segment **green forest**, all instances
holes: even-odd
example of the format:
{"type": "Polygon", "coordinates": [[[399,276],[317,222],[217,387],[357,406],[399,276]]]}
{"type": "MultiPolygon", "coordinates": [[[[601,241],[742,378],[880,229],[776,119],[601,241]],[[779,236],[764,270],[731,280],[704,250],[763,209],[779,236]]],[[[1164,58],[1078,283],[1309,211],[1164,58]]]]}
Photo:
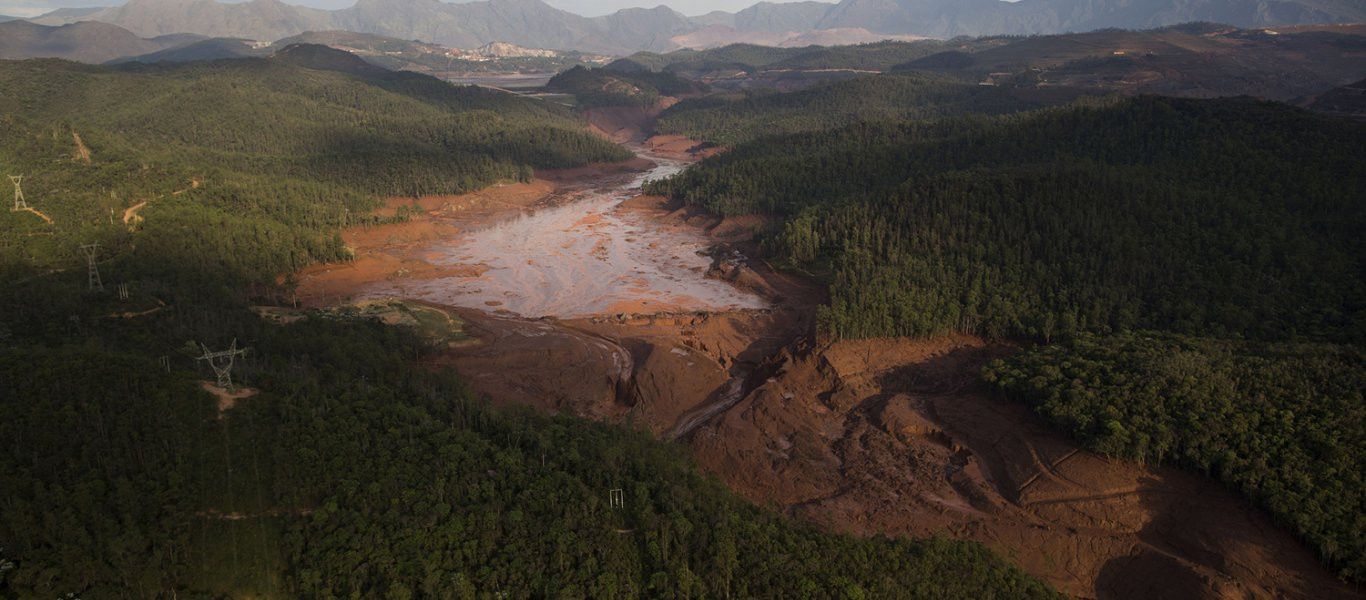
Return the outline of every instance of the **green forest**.
{"type": "Polygon", "coordinates": [[[723,214],[760,213],[776,217],[762,244],[769,261],[828,282],[831,301],[819,309],[819,332],[828,339],[965,333],[1044,344],[986,373],[1006,390],[1097,451],[1132,459],[1176,463],[1204,470],[1254,499],[1314,546],[1340,574],[1361,581],[1366,548],[1362,390],[1360,345],[1366,336],[1366,168],[1366,126],[1248,98],[1205,100],[1139,97],[1100,100],[997,117],[972,116],[927,122],[861,123],[831,130],[760,137],[649,187],[652,191],[723,214]]]}
{"type": "Polygon", "coordinates": [[[404,330],[375,323],[314,317],[287,327],[265,323],[246,311],[180,306],[145,319],[67,322],[65,310],[47,316],[68,326],[40,340],[14,335],[0,354],[0,395],[7,418],[0,424],[3,556],[17,567],[0,575],[0,596],[110,598],[138,596],[218,597],[222,594],[267,597],[463,598],[755,597],[854,598],[1051,598],[1057,595],[977,544],[942,540],[861,539],[822,533],[746,503],[699,473],[681,448],[617,426],[492,408],[468,395],[453,378],[411,365],[431,348],[404,330]],[[180,349],[188,338],[226,345],[228,331],[251,348],[236,374],[261,392],[219,419],[213,399],[197,387],[206,370],[180,349]],[[623,489],[624,508],[608,505],[612,489],[623,489]],[[169,351],[171,370],[163,370],[157,357],[169,351]]]}
{"type": "Polygon", "coordinates": [[[948,40],[923,40],[911,42],[889,41],[843,46],[814,46],[783,48],[740,43],[704,50],[680,50],[664,54],[640,52],[610,63],[606,69],[619,72],[660,71],[677,73],[691,77],[737,71],[847,69],[866,71],[887,71],[909,62],[935,54],[950,48],[974,48],[978,45],[992,42],[994,38],[948,40]]]}
{"type": "Polygon", "coordinates": [[[1079,331],[1109,332],[1137,328],[1264,338],[1311,336],[1350,341],[1366,336],[1366,285],[1360,276],[1366,266],[1366,249],[1360,236],[1366,220],[1366,170],[1366,136],[1361,125],[1276,104],[1243,99],[1203,101],[1148,97],[990,118],[974,117],[921,123],[861,124],[826,132],[759,138],[649,187],[653,191],[724,214],[764,213],[784,218],[766,244],[774,260],[832,282],[832,303],[821,317],[825,332],[835,337],[926,336],[954,331],[1047,339],[1079,331]]]}
{"type": "Polygon", "coordinates": [[[50,60],[0,62],[0,141],[0,175],[21,175],[27,204],[53,220],[50,226],[34,213],[0,211],[0,279],[79,265],[78,245],[99,242],[110,272],[126,279],[180,280],[176,293],[235,294],[237,275],[261,285],[314,261],[344,259],[347,253],[333,233],[340,226],[364,224],[380,197],[467,192],[503,180],[527,179],[535,168],[555,168],[630,157],[623,149],[584,133],[578,118],[563,108],[480,88],[451,86],[428,76],[385,71],[344,53],[317,46],[295,46],[270,58],[167,65],[102,68],[50,60]],[[140,210],[125,224],[125,210],[146,202],[140,210]]]}
{"type": "Polygon", "coordinates": [[[990,115],[1010,113],[1038,107],[1035,103],[1015,98],[1004,88],[976,85],[948,77],[921,72],[862,77],[787,93],[764,89],[710,95],[680,102],[660,115],[657,125],[658,133],[682,135],[693,139],[725,145],[732,145],[765,136],[824,130],[860,123],[925,120],[972,114],[990,115]]]}
{"type": "Polygon", "coordinates": [[[1081,335],[1065,343],[1042,346],[987,366],[984,377],[1011,395],[1033,406],[1041,415],[1097,452],[1142,462],[1167,462],[1190,467],[1222,480],[1257,501],[1307,539],[1346,576],[1360,580],[1366,572],[1366,455],[1366,359],[1359,347],[1309,343],[1265,343],[1228,341],[1149,332],[1134,332],[1108,336],[1081,335]]]}
{"type": "Polygon", "coordinates": [[[651,106],[664,96],[683,96],[703,93],[707,87],[703,84],[684,79],[670,73],[660,73],[644,71],[634,72],[624,72],[578,66],[558,74],[549,81],[545,87],[547,91],[574,95],[579,108],[589,108],[615,106],[651,106]]]}
{"type": "Polygon", "coordinates": [[[275,57],[167,66],[88,67],[57,61],[0,62],[0,169],[23,172],[27,202],[53,223],[31,212],[0,212],[0,411],[0,598],[248,597],[463,598],[749,597],[758,598],[1055,598],[1058,594],[974,542],[849,537],[824,533],[743,501],[700,473],[680,448],[622,426],[489,407],[448,374],[423,365],[436,346],[420,332],[384,325],[355,311],[310,311],[289,325],[263,319],[249,308],[285,291],[277,277],[313,261],[346,258],[336,229],[365,222],[381,196],[457,192],[530,174],[531,169],[621,158],[624,151],[583,133],[574,116],[550,105],[409,74],[390,74],[320,48],[299,47],[275,57]],[[234,341],[246,351],[233,370],[234,382],[260,392],[225,412],[200,383],[212,379],[198,344],[220,349],[234,341]],[[105,291],[89,290],[78,244],[96,242],[105,291]],[[144,203],[136,218],[124,223],[123,211],[144,203]],[[608,495],[619,488],[624,506],[612,508],[608,495]],[[128,300],[111,290],[128,283],[128,300]]]}

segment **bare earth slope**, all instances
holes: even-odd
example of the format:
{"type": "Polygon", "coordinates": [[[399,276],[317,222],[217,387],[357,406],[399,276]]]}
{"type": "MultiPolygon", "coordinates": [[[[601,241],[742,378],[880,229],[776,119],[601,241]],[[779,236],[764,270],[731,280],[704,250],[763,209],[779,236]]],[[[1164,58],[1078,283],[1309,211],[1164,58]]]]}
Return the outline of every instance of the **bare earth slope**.
{"type": "Polygon", "coordinates": [[[1076,448],[1023,407],[997,398],[979,386],[975,373],[985,361],[1013,349],[967,336],[926,341],[884,340],[849,342],[787,354],[777,373],[720,418],[695,432],[690,442],[700,463],[756,502],[770,502],[826,526],[865,534],[942,535],[983,541],[1073,596],[1103,598],[1359,598],[1361,592],[1338,583],[1306,548],[1230,492],[1195,474],[1108,459],[1076,448]]]}

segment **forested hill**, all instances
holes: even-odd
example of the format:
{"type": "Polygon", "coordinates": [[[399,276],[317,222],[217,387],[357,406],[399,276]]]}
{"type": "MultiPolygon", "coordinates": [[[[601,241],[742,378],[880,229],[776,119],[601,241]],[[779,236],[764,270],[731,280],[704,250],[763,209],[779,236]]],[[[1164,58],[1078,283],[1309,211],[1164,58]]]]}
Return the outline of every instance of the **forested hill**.
{"type": "Polygon", "coordinates": [[[1006,88],[976,85],[960,79],[930,73],[916,72],[862,77],[787,93],[763,89],[717,94],[681,102],[662,113],[657,124],[659,133],[684,135],[693,139],[730,145],[768,135],[822,130],[864,122],[922,120],[971,114],[992,115],[1038,108],[1038,103],[1017,98],[1006,88]]]}
{"type": "Polygon", "coordinates": [[[528,173],[530,168],[620,158],[624,151],[585,134],[571,114],[545,104],[409,74],[390,74],[324,49],[302,47],[274,58],[108,69],[44,60],[0,65],[0,174],[22,173],[30,211],[0,212],[0,539],[0,598],[465,598],[758,597],[1055,598],[1055,592],[975,543],[858,538],[822,533],[743,501],[701,474],[678,448],[609,424],[491,409],[447,373],[421,364],[462,334],[459,321],[437,311],[398,304],[419,326],[390,327],[349,308],[317,312],[252,306],[286,273],[310,261],[345,256],[334,229],[361,222],[378,195],[460,191],[528,173]],[[206,392],[201,343],[220,350],[234,341],[248,353],[237,358],[233,382],[257,393],[230,405],[206,392]],[[105,290],[89,290],[79,244],[94,243],[105,290]],[[621,506],[608,503],[612,489],[622,490],[621,506]]]}
{"type": "Polygon", "coordinates": [[[0,212],[0,229],[6,241],[0,253],[5,270],[62,268],[75,259],[78,243],[101,242],[105,257],[139,254],[125,264],[130,276],[207,278],[231,268],[255,282],[268,282],[311,261],[343,258],[341,246],[330,235],[335,228],[360,221],[380,196],[466,192],[504,179],[526,178],[533,168],[570,166],[628,157],[626,151],[583,132],[579,120],[563,108],[482,88],[453,86],[427,76],[382,70],[342,51],[298,44],[267,58],[167,65],[100,68],[52,60],[0,62],[0,175],[22,174],[27,203],[52,219],[51,226],[31,212],[0,212]],[[124,211],[145,202],[130,216],[124,211]]]}
{"type": "Polygon", "coordinates": [[[949,120],[925,124],[858,125],[830,132],[765,138],[743,145],[655,186],[654,190],[725,214],[763,212],[789,217],[769,246],[789,265],[823,274],[834,284],[834,301],[822,320],[828,332],[841,336],[928,335],[954,330],[1042,337],[1079,330],[1105,332],[1140,327],[1258,337],[1298,334],[1360,341],[1366,333],[1363,246],[1359,233],[1366,225],[1366,135],[1362,125],[1276,104],[1244,99],[1205,101],[1145,97],[1098,106],[1043,110],[1014,116],[949,120]]]}
{"type": "Polygon", "coordinates": [[[905,41],[886,41],[864,44],[836,46],[811,46],[792,48],[783,48],[740,43],[700,51],[685,49],[664,54],[640,52],[610,63],[606,69],[619,72],[664,71],[690,76],[719,75],[728,72],[774,69],[808,70],[817,69],[847,69],[885,71],[902,64],[953,48],[960,48],[975,44],[975,40],[958,39],[951,43],[938,40],[905,41]]]}
{"type": "Polygon", "coordinates": [[[704,84],[685,80],[671,73],[657,73],[645,71],[633,72],[623,72],[577,66],[554,76],[545,87],[549,91],[574,95],[578,105],[583,108],[611,106],[651,106],[665,96],[680,96],[701,94],[707,88],[704,84]]]}
{"type": "Polygon", "coordinates": [[[989,368],[990,380],[1096,451],[1136,460],[1171,462],[1199,469],[1241,490],[1318,549],[1328,564],[1357,582],[1366,578],[1366,448],[1361,375],[1366,367],[1360,348],[1366,334],[1366,124],[1251,99],[1193,100],[1142,97],[988,118],[972,117],[925,123],[861,124],[824,132],[758,138],[653,186],[653,191],[726,214],[768,213],[780,223],[764,242],[771,259],[828,281],[832,302],[819,310],[820,330],[832,337],[925,336],[961,331],[1043,344],[989,368]]]}

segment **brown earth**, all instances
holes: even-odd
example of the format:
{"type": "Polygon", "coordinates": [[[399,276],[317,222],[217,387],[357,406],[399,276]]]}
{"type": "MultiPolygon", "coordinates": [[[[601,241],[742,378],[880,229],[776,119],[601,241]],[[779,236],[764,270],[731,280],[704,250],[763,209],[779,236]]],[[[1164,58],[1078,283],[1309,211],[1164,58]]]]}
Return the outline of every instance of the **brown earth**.
{"type": "Polygon", "coordinates": [[[221,421],[225,412],[234,408],[237,402],[244,399],[250,398],[259,394],[259,390],[251,388],[237,388],[233,390],[229,390],[218,386],[213,383],[204,380],[201,384],[201,388],[205,391],[213,395],[217,400],[218,417],[221,421]]]}
{"type": "Polygon", "coordinates": [[[723,415],[695,431],[688,441],[701,465],[753,501],[771,504],[826,527],[866,535],[941,535],[982,541],[1070,595],[1087,598],[1361,598],[1361,591],[1339,583],[1306,547],[1274,524],[1267,515],[1212,481],[1183,471],[1108,459],[1080,449],[1022,406],[1004,400],[986,388],[975,375],[986,361],[1014,350],[1009,346],[962,335],[929,340],[872,340],[785,351],[771,376],[723,415]]]}
{"type": "Polygon", "coordinates": [[[1247,502],[1209,479],[1185,471],[1112,460],[1080,449],[1024,407],[1004,400],[981,384],[977,374],[985,361],[1014,351],[1013,346],[960,335],[930,340],[873,340],[812,347],[810,303],[821,293],[797,282],[782,283],[762,266],[754,270],[773,298],[788,294],[772,311],[629,315],[563,321],[508,319],[473,310],[457,310],[480,343],[451,351],[436,362],[459,371],[472,389],[499,404],[529,404],[542,410],[627,423],[689,445],[701,466],[754,502],[772,506],[827,529],[865,535],[946,536],[983,542],[1071,596],[1088,598],[1360,598],[1362,591],[1338,582],[1308,549],[1247,502]]]}
{"type": "MultiPolygon", "coordinates": [[[[662,227],[703,227],[717,243],[709,276],[730,280],[770,299],[772,309],[713,313],[644,311],[568,320],[515,318],[488,311],[454,308],[477,343],[460,345],[433,359],[433,368],[455,368],[474,391],[501,405],[528,404],[546,411],[623,422],[690,445],[701,466],[756,503],[770,505],[831,530],[867,535],[944,536],[981,541],[1070,595],[1086,598],[1362,598],[1362,590],[1340,583],[1306,548],[1245,500],[1197,474],[1112,460],[1081,450],[1022,406],[1005,401],[982,385],[977,374],[986,360],[1014,351],[1012,346],[962,335],[926,340],[879,340],[813,345],[814,306],[826,299],[823,289],[755,262],[752,234],[765,223],[755,219],[720,219],[693,209],[678,209],[657,196],[628,200],[620,209],[646,212],[662,227]]],[[[574,185],[543,180],[456,197],[419,199],[424,215],[413,223],[346,232],[361,265],[326,266],[301,273],[300,296],[317,303],[345,295],[359,284],[422,266],[417,249],[432,236],[458,234],[458,222],[483,223],[523,208],[573,200],[574,185]]]]}
{"type": "Polygon", "coordinates": [[[519,212],[570,200],[583,181],[642,170],[654,165],[648,161],[633,161],[538,173],[538,178],[528,183],[498,185],[464,195],[433,195],[416,198],[390,198],[374,215],[391,218],[404,206],[416,213],[408,222],[348,228],[342,232],[343,242],[353,251],[354,259],[348,262],[313,265],[293,275],[297,283],[294,300],[306,306],[323,306],[345,301],[366,284],[393,279],[419,280],[450,277],[479,277],[488,267],[479,264],[444,266],[433,265],[423,251],[431,241],[459,234],[464,229],[478,227],[519,212]]]}
{"type": "Polygon", "coordinates": [[[589,131],[618,143],[637,143],[646,139],[653,128],[655,118],[661,113],[678,102],[679,98],[663,97],[650,106],[622,106],[593,108],[584,110],[583,114],[588,122],[589,131]]]}
{"type": "Polygon", "coordinates": [[[722,148],[677,135],[653,135],[656,118],[665,110],[679,102],[680,98],[664,97],[651,106],[607,107],[588,109],[582,112],[589,123],[589,131],[617,143],[641,144],[652,153],[669,158],[684,160],[702,159],[721,152],[722,148]]]}
{"type": "Polygon", "coordinates": [[[72,135],[75,148],[73,155],[73,159],[88,165],[91,163],[91,154],[89,148],[84,144],[82,139],[73,128],[72,135]]]}

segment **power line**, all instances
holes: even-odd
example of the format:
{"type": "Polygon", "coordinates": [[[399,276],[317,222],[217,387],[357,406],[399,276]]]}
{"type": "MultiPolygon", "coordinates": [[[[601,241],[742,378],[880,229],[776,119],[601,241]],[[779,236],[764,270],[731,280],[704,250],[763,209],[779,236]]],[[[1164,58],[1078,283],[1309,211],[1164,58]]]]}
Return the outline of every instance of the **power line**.
{"type": "Polygon", "coordinates": [[[21,186],[23,175],[11,175],[9,177],[13,184],[15,189],[15,205],[11,212],[16,212],[29,209],[25,201],[21,186]]]}
{"type": "Polygon", "coordinates": [[[98,243],[82,244],[81,248],[87,258],[88,266],[88,281],[90,290],[98,290],[103,291],[103,285],[98,270],[96,259],[97,255],[98,243]]]}
{"type": "Polygon", "coordinates": [[[206,345],[200,344],[204,354],[196,360],[206,360],[216,373],[218,386],[230,392],[233,390],[231,374],[235,357],[246,354],[247,349],[237,349],[236,340],[234,339],[229,349],[217,352],[210,351],[206,345]]]}

